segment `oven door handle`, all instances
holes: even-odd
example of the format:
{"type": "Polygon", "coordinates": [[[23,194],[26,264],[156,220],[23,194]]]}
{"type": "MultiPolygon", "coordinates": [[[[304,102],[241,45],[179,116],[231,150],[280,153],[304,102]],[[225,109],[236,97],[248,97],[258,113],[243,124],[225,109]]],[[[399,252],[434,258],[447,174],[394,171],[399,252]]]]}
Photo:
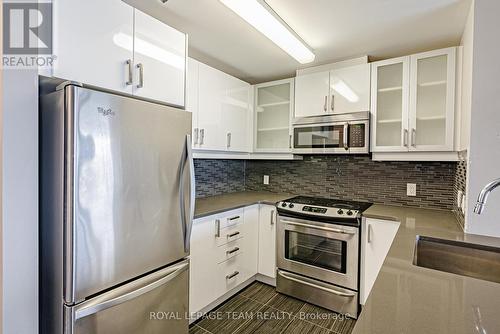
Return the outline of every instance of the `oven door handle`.
{"type": "Polygon", "coordinates": [[[348,231],[341,229],[337,229],[320,226],[318,226],[302,223],[295,222],[287,220],[281,220],[282,222],[287,224],[292,225],[309,228],[321,230],[331,232],[345,234],[351,235],[355,235],[357,233],[355,232],[348,231]]]}
{"type": "Polygon", "coordinates": [[[306,285],[314,288],[322,290],[329,293],[344,297],[354,297],[357,295],[354,293],[347,293],[328,288],[315,284],[298,279],[290,276],[286,274],[279,270],[278,271],[278,275],[279,275],[291,281],[306,285]]]}

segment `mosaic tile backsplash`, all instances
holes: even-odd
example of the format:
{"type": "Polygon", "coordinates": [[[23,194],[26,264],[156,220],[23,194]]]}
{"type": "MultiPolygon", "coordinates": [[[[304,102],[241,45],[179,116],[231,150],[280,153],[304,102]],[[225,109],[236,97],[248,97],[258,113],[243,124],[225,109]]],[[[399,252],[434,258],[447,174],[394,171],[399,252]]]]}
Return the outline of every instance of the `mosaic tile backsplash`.
{"type": "Polygon", "coordinates": [[[459,160],[457,164],[455,176],[454,199],[453,210],[455,214],[458,221],[462,228],[464,228],[465,222],[465,216],[459,207],[456,199],[458,195],[458,191],[462,191],[464,195],[466,192],[466,183],[467,163],[467,159],[466,152],[461,152],[459,155],[459,160]]]}
{"type": "Polygon", "coordinates": [[[333,197],[342,199],[372,201],[373,203],[453,210],[456,187],[457,162],[373,162],[369,156],[314,155],[304,157],[303,161],[270,161],[250,160],[246,161],[230,160],[196,160],[197,196],[203,197],[246,190],[278,192],[316,196],[333,197]],[[417,197],[406,196],[406,183],[417,183],[417,197]],[[270,175],[270,185],[263,185],[263,175],[270,175]]]}

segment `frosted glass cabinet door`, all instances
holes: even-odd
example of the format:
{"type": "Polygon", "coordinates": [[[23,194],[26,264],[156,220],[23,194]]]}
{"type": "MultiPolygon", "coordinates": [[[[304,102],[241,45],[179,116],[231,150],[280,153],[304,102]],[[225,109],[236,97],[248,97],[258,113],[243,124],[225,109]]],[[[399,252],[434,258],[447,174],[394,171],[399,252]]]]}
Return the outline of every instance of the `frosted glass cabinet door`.
{"type": "Polygon", "coordinates": [[[290,127],[293,108],[293,79],[282,80],[256,85],[255,104],[255,150],[260,152],[287,153],[291,151],[292,140],[290,127]]]}
{"type": "Polygon", "coordinates": [[[410,151],[453,151],[454,119],[455,62],[455,48],[431,51],[412,56],[411,62],[410,107],[410,151]]]}
{"type": "Polygon", "coordinates": [[[76,0],[64,1],[54,1],[54,53],[57,57],[53,69],[53,76],[60,78],[84,83],[121,92],[132,93],[132,85],[126,82],[130,80],[127,59],[132,67],[133,55],[133,45],[134,9],[120,0],[76,0]]]}
{"type": "Polygon", "coordinates": [[[140,96],[183,107],[185,106],[185,84],[186,62],[186,35],[180,32],[158,20],[138,10],[135,10],[134,58],[135,70],[134,94],[140,96]]]}
{"type": "Polygon", "coordinates": [[[409,56],[400,58],[377,62],[372,64],[372,152],[403,152],[408,151],[408,121],[409,73],[409,56]]]}

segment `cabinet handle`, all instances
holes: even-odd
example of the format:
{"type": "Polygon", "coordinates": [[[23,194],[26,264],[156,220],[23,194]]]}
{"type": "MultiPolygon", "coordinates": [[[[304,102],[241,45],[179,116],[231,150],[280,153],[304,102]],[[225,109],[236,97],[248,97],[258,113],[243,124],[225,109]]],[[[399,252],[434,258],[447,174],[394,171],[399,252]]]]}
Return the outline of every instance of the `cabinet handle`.
{"type": "Polygon", "coordinates": [[[292,149],[292,135],[289,135],[289,149],[292,149]]]}
{"type": "Polygon", "coordinates": [[[132,61],[133,60],[129,59],[126,62],[127,67],[128,65],[128,81],[126,81],[126,85],[132,85],[133,83],[133,76],[132,61]]]}
{"type": "Polygon", "coordinates": [[[325,96],[324,104],[324,108],[323,108],[326,113],[327,110],[327,102],[328,96],[325,96]]]}
{"type": "Polygon", "coordinates": [[[241,232],[238,231],[234,232],[230,234],[227,235],[227,237],[228,239],[236,236],[240,234],[240,233],[241,232]]]}
{"type": "Polygon", "coordinates": [[[227,219],[230,221],[232,221],[240,218],[239,214],[238,216],[235,216],[227,219]]]}
{"type": "Polygon", "coordinates": [[[220,219],[216,219],[215,222],[215,237],[220,237],[220,219]]]}
{"type": "Polygon", "coordinates": [[[346,151],[349,150],[348,134],[348,130],[349,124],[347,123],[345,123],[343,129],[343,144],[344,148],[346,151]]]}
{"type": "Polygon", "coordinates": [[[270,224],[273,225],[275,224],[275,210],[271,210],[270,217],[270,224]]]}
{"type": "Polygon", "coordinates": [[[227,148],[230,148],[231,146],[231,133],[227,133],[227,148]]]}
{"type": "Polygon", "coordinates": [[[199,134],[200,132],[200,140],[199,145],[203,145],[204,143],[205,129],[200,129],[199,132],[200,130],[199,134]]]}
{"type": "Polygon", "coordinates": [[[237,276],[238,274],[239,276],[239,272],[237,271],[233,272],[232,274],[226,275],[226,279],[229,280],[237,276]]]}
{"type": "Polygon", "coordinates": [[[411,143],[411,145],[414,147],[416,147],[416,130],[414,127],[412,130],[411,143]]]}
{"type": "Polygon", "coordinates": [[[408,129],[404,129],[404,139],[403,137],[404,142],[404,146],[407,147],[408,147],[408,138],[409,134],[408,129]]]}
{"type": "Polygon", "coordinates": [[[372,228],[371,224],[368,224],[367,235],[367,242],[370,243],[371,243],[372,239],[372,228]]]}
{"type": "Polygon", "coordinates": [[[331,110],[334,111],[334,100],[335,96],[333,93],[331,96],[331,110]]]}
{"type": "Polygon", "coordinates": [[[241,249],[238,247],[236,247],[232,249],[227,251],[226,252],[227,255],[230,255],[234,253],[239,251],[241,249]]]}
{"type": "Polygon", "coordinates": [[[144,86],[144,67],[142,63],[140,63],[135,66],[139,69],[139,82],[137,86],[135,87],[139,88],[143,88],[144,86]]]}
{"type": "Polygon", "coordinates": [[[194,137],[193,144],[196,145],[198,144],[199,136],[199,130],[198,128],[194,128],[194,137]]]}

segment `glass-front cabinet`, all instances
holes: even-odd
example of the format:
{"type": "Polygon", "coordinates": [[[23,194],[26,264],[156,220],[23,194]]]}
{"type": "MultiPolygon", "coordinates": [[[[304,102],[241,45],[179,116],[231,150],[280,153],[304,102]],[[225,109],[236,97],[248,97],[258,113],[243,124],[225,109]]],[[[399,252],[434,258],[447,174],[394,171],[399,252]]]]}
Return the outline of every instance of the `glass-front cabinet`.
{"type": "Polygon", "coordinates": [[[254,146],[256,152],[289,153],[291,152],[293,136],[291,129],[291,118],[293,114],[293,108],[294,78],[255,85],[255,135],[254,146]]]}
{"type": "Polygon", "coordinates": [[[409,152],[413,151],[428,152],[436,151],[445,152],[450,152],[454,150],[455,78],[455,48],[447,48],[394,59],[376,62],[372,64],[372,100],[371,104],[372,118],[372,152],[409,152]]]}

